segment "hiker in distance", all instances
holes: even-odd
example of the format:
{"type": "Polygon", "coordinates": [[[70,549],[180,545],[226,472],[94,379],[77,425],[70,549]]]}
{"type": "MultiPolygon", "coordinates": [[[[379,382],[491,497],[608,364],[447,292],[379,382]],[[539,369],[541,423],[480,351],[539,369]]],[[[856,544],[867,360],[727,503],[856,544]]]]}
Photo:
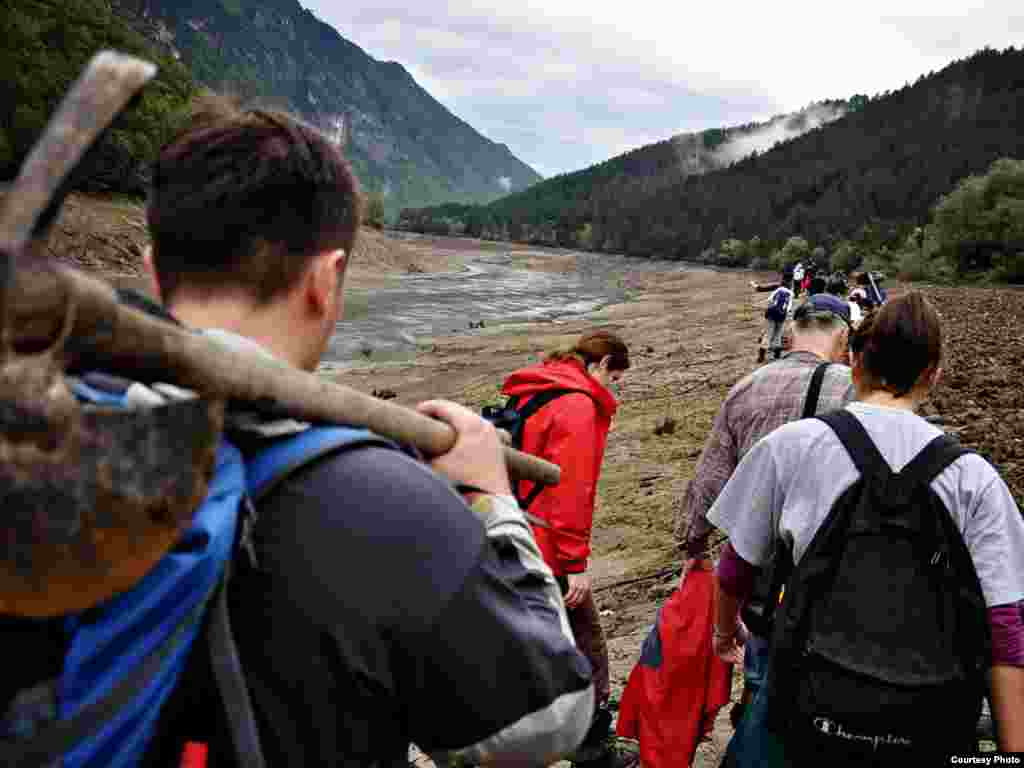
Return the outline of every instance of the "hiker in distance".
{"type": "MultiPolygon", "coordinates": [[[[257,730],[251,753],[237,757],[237,700],[226,700],[198,639],[184,662],[166,668],[160,697],[142,720],[122,720],[120,736],[102,759],[81,765],[177,766],[198,744],[210,767],[264,765],[253,754],[261,749],[267,766],[405,765],[412,741],[442,762],[452,759],[472,764],[548,765],[576,748],[590,725],[595,702],[589,664],[575,647],[558,585],[539,552],[511,492],[500,441],[493,427],[457,404],[431,400],[418,409],[450,424],[458,436],[452,449],[426,466],[402,446],[354,429],[330,429],[238,411],[229,414],[228,433],[245,458],[245,471],[273,475],[260,494],[233,568],[228,599],[232,627],[257,730]]],[[[159,154],[146,210],[153,248],[147,258],[157,293],[171,315],[186,327],[303,370],[314,371],[342,314],[344,278],[361,222],[362,199],[356,178],[337,148],[322,133],[279,111],[239,110],[226,101],[204,93],[187,122],[159,154]]],[[[15,648],[23,676],[6,676],[0,712],[4,735],[19,725],[24,710],[3,713],[37,669],[50,673],[70,650],[62,625],[15,648]]]]}
{"type": "MultiPolygon", "coordinates": [[[[740,462],[759,440],[783,424],[839,408],[851,400],[854,394],[847,352],[849,313],[846,301],[821,294],[812,297],[794,312],[793,348],[780,359],[757,369],[733,386],[716,416],[682,503],[681,513],[674,522],[676,539],[681,540],[687,556],[686,568],[710,570],[709,538],[713,529],[706,516],[740,462]]],[[[734,718],[735,723],[765,680],[771,626],[768,620],[759,624],[751,612],[763,613],[770,596],[771,574],[767,572],[758,582],[755,601],[748,603],[748,623],[751,630],[744,657],[744,692],[734,718]]]]}
{"type": "Polygon", "coordinates": [[[707,516],[730,537],[721,560],[715,650],[725,660],[739,657],[744,631],[737,610],[750,591],[754,571],[775,556],[792,565],[776,615],[767,678],[735,735],[725,765],[846,765],[948,764],[949,755],[974,753],[982,696],[990,696],[1001,751],[1024,751],[1024,567],[1024,522],[1007,486],[989,463],[913,413],[940,379],[943,335],[938,314],[921,293],[914,292],[888,302],[857,329],[851,341],[852,373],[858,399],[837,412],[784,425],[760,441],[744,457],[707,516]]]}
{"type": "Polygon", "coordinates": [[[758,363],[763,362],[765,358],[766,347],[771,350],[775,360],[781,356],[783,348],[785,326],[794,297],[793,291],[788,284],[783,283],[773,291],[768,301],[768,305],[764,313],[766,327],[763,338],[763,344],[759,347],[758,356],[758,363]]]}
{"type": "Polygon", "coordinates": [[[518,448],[561,466],[561,482],[554,487],[537,487],[524,480],[516,490],[525,508],[546,525],[533,525],[533,531],[544,558],[560,583],[576,643],[587,657],[593,670],[597,707],[591,728],[581,747],[570,758],[577,765],[600,765],[612,768],[619,759],[609,732],[613,718],[607,706],[610,697],[609,662],[605,638],[592,592],[592,578],[589,572],[590,542],[597,488],[610,424],[618,406],[612,387],[631,365],[626,343],[612,332],[597,330],[583,334],[571,348],[553,352],[540,364],[513,372],[504,382],[502,390],[523,419],[518,448]]]}

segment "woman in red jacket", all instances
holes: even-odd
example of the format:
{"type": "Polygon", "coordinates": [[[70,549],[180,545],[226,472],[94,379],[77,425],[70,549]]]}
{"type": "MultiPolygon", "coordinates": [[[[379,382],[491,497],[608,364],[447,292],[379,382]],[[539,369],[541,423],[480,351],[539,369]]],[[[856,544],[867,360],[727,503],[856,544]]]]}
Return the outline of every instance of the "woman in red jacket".
{"type": "MultiPolygon", "coordinates": [[[[594,725],[579,752],[578,764],[602,756],[612,718],[606,707],[610,695],[608,655],[597,609],[593,598],[588,564],[595,497],[610,423],[618,404],[610,388],[630,366],[628,347],[618,336],[604,330],[585,333],[571,349],[552,353],[540,364],[514,372],[504,383],[503,394],[519,397],[516,406],[520,410],[538,393],[554,389],[570,391],[545,404],[525,421],[521,449],[561,466],[561,482],[544,490],[530,503],[530,512],[547,523],[548,527],[534,526],[533,531],[541,552],[562,587],[570,622],[578,647],[590,660],[598,703],[594,725]]],[[[524,480],[517,489],[521,498],[527,498],[533,484],[524,480]]]]}

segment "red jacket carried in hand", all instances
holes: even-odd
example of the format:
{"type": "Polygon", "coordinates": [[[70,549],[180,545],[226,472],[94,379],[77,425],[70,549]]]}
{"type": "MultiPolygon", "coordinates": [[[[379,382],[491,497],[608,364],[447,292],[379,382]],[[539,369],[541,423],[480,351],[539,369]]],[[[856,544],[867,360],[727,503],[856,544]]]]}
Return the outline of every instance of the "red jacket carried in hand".
{"type": "Polygon", "coordinates": [[[691,765],[700,740],[710,733],[719,709],[729,702],[733,667],[716,656],[711,648],[715,609],[716,576],[711,570],[691,570],[659,611],[655,625],[643,644],[640,658],[631,673],[621,700],[616,732],[619,736],[639,740],[641,761],[644,768],[680,768],[691,765]]]}
{"type": "MultiPolygon", "coordinates": [[[[546,404],[526,421],[523,432],[522,450],[557,464],[561,469],[560,483],[541,492],[530,506],[530,512],[548,523],[550,528],[532,527],[535,537],[544,558],[556,576],[585,572],[590,551],[590,539],[597,486],[611,420],[618,406],[614,395],[586,372],[582,364],[575,360],[548,362],[517,371],[509,376],[502,389],[503,394],[519,397],[518,408],[522,408],[537,392],[553,389],[571,389],[580,391],[564,395],[546,404]]],[[[522,498],[532,489],[532,482],[522,481],[517,489],[522,498]]]]}

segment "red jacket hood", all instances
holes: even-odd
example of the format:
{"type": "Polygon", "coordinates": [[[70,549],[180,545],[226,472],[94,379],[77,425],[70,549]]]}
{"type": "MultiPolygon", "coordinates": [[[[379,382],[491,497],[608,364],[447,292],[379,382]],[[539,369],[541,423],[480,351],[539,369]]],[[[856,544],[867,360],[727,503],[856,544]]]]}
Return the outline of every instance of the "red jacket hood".
{"type": "Polygon", "coordinates": [[[505,395],[525,397],[533,395],[541,391],[552,389],[571,389],[584,391],[592,397],[604,417],[610,419],[616,411],[618,404],[613,394],[605,387],[585,372],[582,364],[574,360],[561,360],[542,363],[512,373],[505,381],[502,390],[505,395]]]}

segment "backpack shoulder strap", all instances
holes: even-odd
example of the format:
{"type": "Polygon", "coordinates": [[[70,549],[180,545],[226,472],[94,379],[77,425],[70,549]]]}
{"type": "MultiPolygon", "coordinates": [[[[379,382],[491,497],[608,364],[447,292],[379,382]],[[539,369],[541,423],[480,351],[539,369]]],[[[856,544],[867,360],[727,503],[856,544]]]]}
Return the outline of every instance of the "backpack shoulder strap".
{"type": "Polygon", "coordinates": [[[228,594],[234,564],[228,562],[211,609],[211,615],[206,630],[206,643],[215,682],[223,703],[223,708],[231,734],[231,740],[239,765],[263,768],[266,764],[261,745],[256,717],[237,646],[235,642],[230,620],[228,594]]]}
{"type": "Polygon", "coordinates": [[[937,436],[901,470],[898,476],[902,481],[912,485],[930,485],[935,478],[951,464],[962,456],[973,452],[960,444],[957,440],[946,434],[937,436]]]}
{"type": "Polygon", "coordinates": [[[843,409],[817,417],[833,430],[841,442],[863,478],[891,474],[891,470],[860,421],[847,410],[843,409]]]}
{"type": "Polygon", "coordinates": [[[271,446],[258,453],[247,461],[247,482],[250,496],[255,502],[268,495],[293,473],[327,455],[349,447],[373,445],[383,447],[398,449],[396,444],[365,429],[343,426],[315,426],[293,436],[275,441],[271,446]]]}
{"type": "Polygon", "coordinates": [[[536,394],[520,409],[517,408],[520,418],[524,421],[550,402],[564,395],[575,393],[581,393],[590,396],[585,390],[571,389],[551,389],[549,390],[544,390],[536,394]]]}
{"type": "Polygon", "coordinates": [[[825,362],[818,365],[813,372],[803,409],[802,418],[807,418],[815,416],[825,375],[830,363],[825,362]]]}
{"type": "MultiPolygon", "coordinates": [[[[531,397],[522,408],[518,408],[518,399],[514,406],[519,416],[521,423],[525,423],[528,419],[543,407],[555,399],[571,393],[579,393],[591,396],[583,390],[569,389],[551,389],[539,392],[531,397]]],[[[513,436],[513,448],[522,449],[523,429],[520,427],[513,436]]]]}
{"type": "MultiPolygon", "coordinates": [[[[553,389],[541,391],[533,396],[522,409],[516,409],[523,423],[548,403],[564,395],[575,393],[585,394],[590,397],[589,393],[583,390],[569,389],[553,389]]],[[[518,499],[521,509],[525,511],[546,487],[543,483],[535,483],[525,497],[518,499]]],[[[519,428],[513,438],[513,448],[522,449],[523,428],[519,428]]]]}

